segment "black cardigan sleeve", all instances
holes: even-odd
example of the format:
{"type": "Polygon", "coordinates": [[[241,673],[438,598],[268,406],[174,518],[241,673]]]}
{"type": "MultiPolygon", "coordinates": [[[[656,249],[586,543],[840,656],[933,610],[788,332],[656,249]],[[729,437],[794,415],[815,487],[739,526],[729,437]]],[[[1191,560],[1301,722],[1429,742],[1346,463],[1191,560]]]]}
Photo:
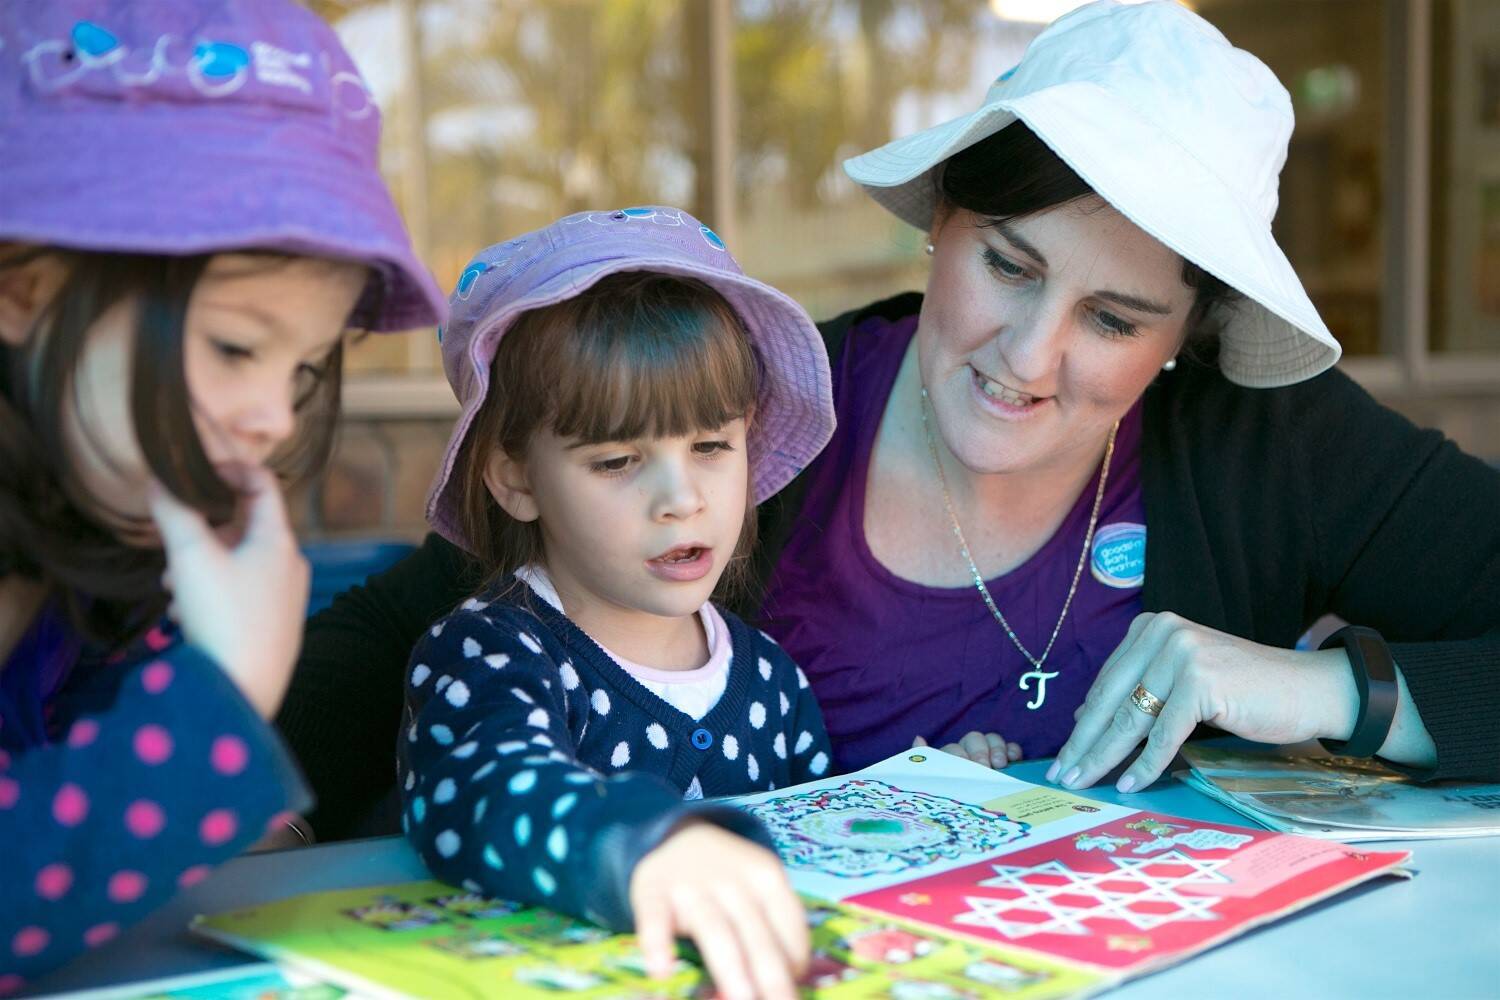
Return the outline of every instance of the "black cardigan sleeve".
{"type": "MultiPolygon", "coordinates": [[[[332,604],[307,622],[300,658],[276,722],[300,763],[318,803],[308,819],[319,839],[332,840],[354,836],[394,787],[394,747],[403,705],[403,672],[420,635],[477,589],[482,581],[477,565],[462,550],[431,533],[419,548],[396,565],[339,595],[332,604]]],[[[385,831],[394,833],[394,815],[385,831]]]]}
{"type": "Polygon", "coordinates": [[[1500,780],[1500,472],[1462,451],[1436,430],[1420,429],[1340,375],[1326,380],[1330,392],[1297,415],[1317,418],[1287,430],[1307,493],[1308,509],[1318,556],[1312,572],[1328,593],[1328,609],[1348,621],[1381,629],[1438,751],[1437,767],[1423,777],[1500,780]]]}
{"type": "Polygon", "coordinates": [[[1173,611],[1195,621],[1270,645],[1287,647],[1325,612],[1383,633],[1438,750],[1438,764],[1421,777],[1500,780],[1500,473],[1461,451],[1438,431],[1419,429],[1336,370],[1284,389],[1250,389],[1229,384],[1212,365],[1185,360],[1147,392],[1142,467],[1148,526],[1145,609],[1173,611]]]}

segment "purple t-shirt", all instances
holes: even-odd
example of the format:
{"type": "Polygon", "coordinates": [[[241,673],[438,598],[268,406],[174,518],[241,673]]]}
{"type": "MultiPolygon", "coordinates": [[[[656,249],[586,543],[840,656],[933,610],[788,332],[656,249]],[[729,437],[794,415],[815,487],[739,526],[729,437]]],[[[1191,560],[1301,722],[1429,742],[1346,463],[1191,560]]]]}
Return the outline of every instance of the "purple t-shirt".
{"type": "MultiPolygon", "coordinates": [[[[802,512],[771,578],[764,607],[768,631],[804,669],[820,702],[840,770],[858,769],[909,747],[918,734],[935,746],[955,741],[970,730],[993,731],[1019,744],[1026,758],[1054,755],[1070,733],[1074,716],[1099,668],[1121,640],[1140,608],[1140,588],[1144,578],[1145,531],[1140,479],[1141,412],[1138,402],[1122,420],[1090,558],[1080,578],[1073,603],[1045,665],[1045,699],[1033,710],[1041,685],[1034,679],[1023,692],[1017,684],[1032,666],[1015,647],[972,586],[938,589],[898,578],[875,558],[864,535],[863,521],[869,460],[887,399],[916,326],[915,315],[895,322],[874,318],[851,331],[834,378],[838,430],[813,467],[802,512]]],[[[1083,544],[1098,483],[1096,472],[1053,537],[1022,565],[986,583],[997,605],[1028,650],[1039,655],[1058,620],[1083,544]]],[[[919,500],[933,517],[947,522],[936,480],[930,496],[919,500]]],[[[955,541],[951,557],[960,566],[962,558],[955,541]]]]}

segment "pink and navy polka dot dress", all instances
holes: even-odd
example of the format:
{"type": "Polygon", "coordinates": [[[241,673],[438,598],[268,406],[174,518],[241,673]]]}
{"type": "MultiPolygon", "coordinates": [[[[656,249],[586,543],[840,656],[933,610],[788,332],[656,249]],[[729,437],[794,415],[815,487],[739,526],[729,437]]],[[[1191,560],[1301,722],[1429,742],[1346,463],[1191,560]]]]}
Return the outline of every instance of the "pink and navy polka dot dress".
{"type": "Polygon", "coordinates": [[[155,629],[125,654],[107,659],[91,655],[50,609],[43,612],[0,671],[0,911],[0,997],[17,992],[31,980],[81,952],[104,944],[180,890],[200,882],[214,866],[248,847],[286,810],[304,810],[310,803],[301,778],[278,739],[214,662],[167,630],[155,629]]]}

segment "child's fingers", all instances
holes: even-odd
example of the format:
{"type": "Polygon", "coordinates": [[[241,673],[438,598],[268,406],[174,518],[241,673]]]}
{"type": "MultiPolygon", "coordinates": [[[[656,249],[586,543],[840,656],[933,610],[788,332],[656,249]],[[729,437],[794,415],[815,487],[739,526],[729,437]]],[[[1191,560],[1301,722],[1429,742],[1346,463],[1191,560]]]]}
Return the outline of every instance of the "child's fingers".
{"type": "Polygon", "coordinates": [[[1006,745],[1002,737],[997,733],[990,732],[984,735],[987,745],[989,766],[995,769],[1003,769],[1009,761],[1006,745]]]}
{"type": "Polygon", "coordinates": [[[921,736],[916,736],[911,747],[928,747],[929,745],[925,739],[921,736]]]}
{"type": "Polygon", "coordinates": [[[729,919],[709,896],[696,890],[684,890],[674,894],[674,911],[677,926],[687,931],[693,940],[719,993],[730,1000],[752,1000],[754,992],[745,959],[729,919]]]}
{"type": "Polygon", "coordinates": [[[147,485],[147,498],[149,510],[160,534],[169,558],[175,553],[180,553],[199,545],[213,545],[215,541],[210,527],[199,512],[181,502],[160,484],[153,480],[147,485]]]}
{"type": "Polygon", "coordinates": [[[669,978],[675,965],[675,939],[670,909],[661,897],[657,896],[649,899],[641,899],[634,907],[635,931],[640,949],[649,975],[655,978],[669,978]]]}
{"type": "Polygon", "coordinates": [[[802,903],[790,886],[782,872],[778,871],[776,880],[758,880],[755,884],[759,889],[769,924],[790,964],[794,974],[800,977],[809,964],[811,948],[806,911],[802,903]]]}
{"type": "Polygon", "coordinates": [[[1015,762],[1022,759],[1022,752],[1019,744],[1009,741],[1006,745],[1006,749],[1008,757],[1011,762],[1015,762]]]}
{"type": "Polygon", "coordinates": [[[241,489],[247,508],[246,541],[250,543],[280,542],[292,533],[278,482],[270,472],[260,467],[245,467],[237,485],[241,489]]]}
{"type": "Polygon", "coordinates": [[[769,1000],[794,1000],[795,984],[791,969],[791,956],[784,948],[773,928],[773,922],[768,911],[745,892],[727,887],[717,895],[720,911],[729,915],[732,928],[737,938],[739,953],[747,959],[754,985],[753,996],[769,1000]]]}
{"type": "Polygon", "coordinates": [[[970,731],[960,741],[960,745],[963,749],[965,755],[972,761],[989,766],[990,762],[989,746],[983,734],[976,731],[970,731]]]}

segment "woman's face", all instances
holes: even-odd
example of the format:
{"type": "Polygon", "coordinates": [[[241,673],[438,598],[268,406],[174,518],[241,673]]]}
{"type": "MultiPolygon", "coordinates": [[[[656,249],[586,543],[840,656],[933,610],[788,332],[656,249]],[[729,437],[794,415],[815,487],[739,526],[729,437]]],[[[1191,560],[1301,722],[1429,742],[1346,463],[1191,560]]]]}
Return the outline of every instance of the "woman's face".
{"type": "Polygon", "coordinates": [[[1066,467],[1096,453],[1110,426],[1126,412],[1180,346],[1194,293],[1182,280],[1182,259],[1098,198],[1085,198],[1027,217],[986,226],[983,218],[960,208],[940,214],[934,229],[932,268],[916,336],[919,365],[943,441],[964,466],[977,473],[1033,472],[1066,467]]]}

